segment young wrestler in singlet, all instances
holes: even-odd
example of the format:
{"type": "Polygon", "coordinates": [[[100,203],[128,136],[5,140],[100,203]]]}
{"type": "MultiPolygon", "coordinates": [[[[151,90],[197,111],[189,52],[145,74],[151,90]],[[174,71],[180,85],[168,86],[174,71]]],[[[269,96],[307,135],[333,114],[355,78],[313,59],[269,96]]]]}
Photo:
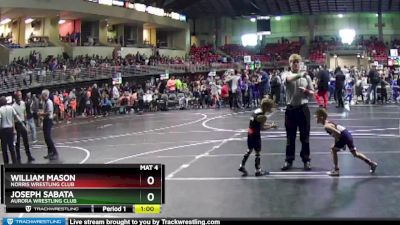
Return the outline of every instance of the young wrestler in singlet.
{"type": "Polygon", "coordinates": [[[278,128],[274,123],[266,124],[267,118],[266,113],[271,111],[274,105],[273,99],[263,99],[261,103],[261,108],[256,109],[251,116],[248,131],[248,136],[247,140],[248,148],[247,152],[244,155],[240,166],[239,171],[243,173],[243,176],[247,176],[248,172],[245,168],[245,164],[248,158],[254,149],[255,153],[255,165],[256,171],[255,176],[261,176],[267,173],[261,171],[260,162],[261,140],[261,130],[266,130],[272,128],[278,128]]]}
{"type": "Polygon", "coordinates": [[[333,170],[329,172],[329,176],[339,176],[340,172],[339,172],[337,152],[344,148],[347,145],[349,149],[353,156],[362,160],[370,166],[370,173],[374,173],[377,167],[377,163],[368,158],[362,153],[356,150],[356,147],[354,146],[353,139],[351,134],[345,127],[335,123],[327,120],[328,115],[326,110],[320,107],[315,114],[317,119],[317,123],[324,125],[326,132],[333,137],[334,137],[335,141],[334,145],[332,147],[332,153],[334,166],[333,170]]]}

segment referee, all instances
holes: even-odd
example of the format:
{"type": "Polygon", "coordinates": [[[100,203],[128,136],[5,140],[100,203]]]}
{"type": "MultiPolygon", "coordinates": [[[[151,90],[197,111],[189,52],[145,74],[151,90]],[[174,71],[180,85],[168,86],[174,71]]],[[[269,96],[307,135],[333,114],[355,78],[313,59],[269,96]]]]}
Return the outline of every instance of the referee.
{"type": "Polygon", "coordinates": [[[45,142],[47,146],[48,150],[48,155],[44,156],[45,159],[56,160],[58,159],[58,154],[51,136],[51,130],[53,125],[54,111],[54,107],[53,103],[49,98],[49,90],[45,89],[44,89],[41,96],[44,103],[43,107],[44,111],[37,114],[42,117],[43,117],[43,131],[45,142]]]}
{"type": "Polygon", "coordinates": [[[20,122],[22,121],[21,120],[12,106],[8,105],[7,106],[7,101],[6,97],[2,96],[1,98],[0,96],[0,132],[1,144],[3,159],[4,164],[9,164],[8,150],[10,152],[12,161],[13,164],[17,164],[19,163],[14,149],[14,118],[15,118],[20,122]]]}
{"type": "Polygon", "coordinates": [[[285,124],[287,140],[286,151],[286,157],[285,162],[281,170],[285,171],[291,169],[293,161],[295,160],[295,143],[297,131],[299,127],[300,135],[300,140],[302,144],[300,155],[304,164],[304,170],[311,170],[310,157],[310,147],[309,143],[310,129],[310,111],[308,107],[308,98],[314,94],[314,91],[311,78],[305,71],[300,70],[300,64],[302,60],[301,56],[297,54],[292,54],[289,59],[290,68],[291,70],[285,75],[286,97],[287,106],[285,113],[285,124]]]}

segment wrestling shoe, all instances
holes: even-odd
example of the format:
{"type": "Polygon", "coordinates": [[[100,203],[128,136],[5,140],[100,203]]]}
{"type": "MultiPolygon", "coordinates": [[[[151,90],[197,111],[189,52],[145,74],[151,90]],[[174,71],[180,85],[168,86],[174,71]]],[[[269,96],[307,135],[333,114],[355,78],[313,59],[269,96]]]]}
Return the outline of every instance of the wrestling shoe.
{"type": "Polygon", "coordinates": [[[255,176],[262,176],[267,175],[270,173],[266,171],[262,171],[261,169],[257,170],[256,171],[255,176]]]}
{"type": "Polygon", "coordinates": [[[370,166],[370,173],[373,174],[374,174],[376,169],[378,165],[376,162],[372,162],[370,166]]]}
{"type": "Polygon", "coordinates": [[[248,174],[247,170],[244,168],[246,167],[240,166],[241,167],[237,170],[243,173],[242,176],[247,176],[248,174]]]}
{"type": "Polygon", "coordinates": [[[327,175],[332,176],[340,176],[340,174],[339,169],[333,169],[327,173],[329,174],[327,175]]]}

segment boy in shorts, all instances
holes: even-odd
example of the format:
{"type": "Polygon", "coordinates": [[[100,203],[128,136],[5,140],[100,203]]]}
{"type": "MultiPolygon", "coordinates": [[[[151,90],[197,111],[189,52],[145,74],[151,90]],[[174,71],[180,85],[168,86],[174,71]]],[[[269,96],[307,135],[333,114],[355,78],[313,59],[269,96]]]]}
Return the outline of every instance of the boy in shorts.
{"type": "Polygon", "coordinates": [[[255,176],[261,176],[267,173],[261,171],[260,163],[261,141],[261,130],[266,130],[272,128],[278,128],[274,123],[266,124],[267,118],[266,113],[271,111],[274,106],[274,101],[271,99],[263,99],[261,103],[261,107],[255,110],[250,118],[250,121],[248,131],[248,136],[247,140],[248,150],[244,155],[239,169],[238,170],[243,173],[243,176],[247,176],[249,174],[245,168],[245,164],[253,150],[255,151],[255,165],[256,171],[255,176]]]}
{"type": "Polygon", "coordinates": [[[330,135],[335,138],[335,142],[332,148],[332,154],[334,166],[334,169],[328,173],[331,176],[339,176],[340,174],[338,164],[338,159],[337,152],[344,148],[347,145],[351,152],[353,156],[362,160],[369,165],[370,169],[370,173],[373,174],[377,167],[377,163],[368,158],[362,153],[357,151],[353,143],[353,139],[351,133],[344,127],[331,121],[327,121],[328,114],[326,110],[320,107],[315,114],[317,119],[317,123],[324,125],[326,132],[330,135]]]}

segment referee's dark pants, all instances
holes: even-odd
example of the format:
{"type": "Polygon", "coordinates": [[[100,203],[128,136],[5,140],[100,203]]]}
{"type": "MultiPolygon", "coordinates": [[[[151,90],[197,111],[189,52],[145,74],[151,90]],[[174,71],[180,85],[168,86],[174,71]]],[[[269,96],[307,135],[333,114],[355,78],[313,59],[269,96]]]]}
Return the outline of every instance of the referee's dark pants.
{"type": "Polygon", "coordinates": [[[13,140],[14,142],[14,135],[13,128],[1,128],[0,131],[1,142],[2,152],[4,164],[9,164],[8,151],[10,151],[11,157],[13,164],[17,164],[18,162],[15,151],[14,150],[14,145],[13,140]]]}
{"type": "MultiPolygon", "coordinates": [[[[29,147],[28,135],[27,130],[23,127],[21,123],[17,122],[16,121],[15,126],[17,133],[17,137],[15,149],[16,153],[17,159],[20,163],[21,159],[20,150],[21,139],[21,135],[22,136],[23,142],[28,160],[32,158],[31,153],[29,147]]],[[[24,121],[24,125],[26,126],[26,124],[24,121]]]]}
{"type": "Polygon", "coordinates": [[[51,136],[51,130],[53,125],[53,121],[51,119],[47,118],[46,117],[43,121],[43,131],[45,142],[48,148],[48,155],[49,157],[58,155],[58,154],[51,136]]]}
{"type": "Polygon", "coordinates": [[[285,162],[292,163],[295,159],[295,144],[297,132],[297,128],[299,128],[300,134],[300,140],[302,144],[300,155],[304,163],[310,161],[310,147],[309,143],[310,129],[310,111],[307,104],[304,104],[300,106],[292,106],[288,105],[285,114],[285,124],[287,140],[286,153],[286,157],[285,162]]]}

